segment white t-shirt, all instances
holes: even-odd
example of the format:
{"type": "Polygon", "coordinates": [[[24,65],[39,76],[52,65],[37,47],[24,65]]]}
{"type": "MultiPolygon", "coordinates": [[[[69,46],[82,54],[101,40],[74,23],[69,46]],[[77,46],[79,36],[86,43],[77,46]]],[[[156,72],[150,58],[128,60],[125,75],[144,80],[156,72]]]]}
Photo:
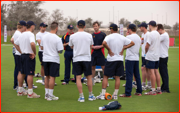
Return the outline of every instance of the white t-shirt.
{"type": "Polygon", "coordinates": [[[166,32],[162,34],[161,33],[160,40],[160,56],[161,58],[165,58],[168,57],[169,41],[169,36],[167,32],[166,32]]]}
{"type": "Polygon", "coordinates": [[[149,45],[149,50],[147,51],[145,59],[147,60],[154,61],[159,61],[160,51],[160,34],[155,30],[153,31],[151,31],[148,40],[147,38],[147,42],[150,46],[149,45]]]}
{"type": "Polygon", "coordinates": [[[114,34],[111,34],[105,37],[104,42],[105,40],[107,44],[111,50],[114,54],[115,55],[111,57],[108,53],[107,60],[107,61],[111,62],[112,61],[123,61],[123,55],[120,55],[120,53],[122,50],[124,45],[127,45],[131,43],[131,40],[128,39],[122,35],[121,35],[117,33],[112,33],[114,34]]]}
{"type": "Polygon", "coordinates": [[[70,46],[74,46],[73,49],[73,62],[84,61],[91,61],[90,46],[93,45],[93,39],[92,35],[86,32],[82,31],[83,32],[78,32],[74,34],[70,35],[69,47],[70,46]]]}
{"type": "Polygon", "coordinates": [[[147,41],[148,36],[149,37],[150,32],[147,31],[145,35],[143,32],[142,37],[143,39],[144,37],[144,42],[141,46],[142,50],[142,54],[141,54],[143,58],[145,54],[145,48],[147,41]]]}
{"type": "Polygon", "coordinates": [[[131,40],[135,43],[135,45],[131,47],[126,50],[126,59],[125,57],[126,60],[135,61],[139,61],[139,50],[141,45],[141,41],[140,37],[136,34],[130,34],[132,35],[127,35],[129,36],[125,37],[131,40]]]}
{"type": "MultiPolygon", "coordinates": [[[[39,32],[36,34],[36,42],[37,40],[42,40],[42,38],[45,34],[49,33],[45,31],[43,34],[42,32],[39,32]]],[[[43,51],[43,50],[41,50],[41,47],[39,46],[39,51],[43,51]]],[[[39,45],[39,44],[38,44],[39,45]]]]}
{"type": "Polygon", "coordinates": [[[59,51],[63,50],[64,47],[63,46],[61,38],[55,34],[50,33],[46,33],[48,34],[44,35],[43,39],[41,40],[41,44],[40,44],[43,48],[43,62],[52,62],[60,64],[60,60],[58,52],[59,51]]]}
{"type": "MultiPolygon", "coordinates": [[[[13,39],[14,37],[14,43],[22,33],[20,31],[16,30],[12,37],[13,39]]],[[[20,51],[17,51],[15,48],[15,55],[22,55],[18,52],[20,51]]]]}
{"type": "Polygon", "coordinates": [[[28,31],[24,32],[23,32],[15,42],[16,45],[19,45],[20,49],[22,53],[23,54],[27,54],[34,53],[31,47],[31,43],[34,42],[35,44],[35,36],[32,32],[28,31]]]}

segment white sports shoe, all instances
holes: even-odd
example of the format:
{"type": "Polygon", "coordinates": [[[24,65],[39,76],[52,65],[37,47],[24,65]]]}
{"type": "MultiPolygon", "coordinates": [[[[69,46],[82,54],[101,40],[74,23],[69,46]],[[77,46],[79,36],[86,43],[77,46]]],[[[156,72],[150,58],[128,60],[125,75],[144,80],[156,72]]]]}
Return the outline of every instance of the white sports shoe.
{"type": "Polygon", "coordinates": [[[118,98],[118,96],[113,94],[112,97],[112,99],[117,100],[118,98]]]}
{"type": "Polygon", "coordinates": [[[48,93],[46,94],[45,95],[45,99],[48,99],[49,95],[48,93]]]}
{"type": "Polygon", "coordinates": [[[40,95],[37,95],[34,91],[30,96],[28,93],[27,98],[40,98],[40,95]]]}
{"type": "Polygon", "coordinates": [[[79,97],[78,100],[80,102],[85,102],[85,101],[84,97],[79,97]]]}
{"type": "Polygon", "coordinates": [[[144,90],[145,92],[146,88],[147,87],[142,86],[142,90],[144,90]]]}
{"type": "Polygon", "coordinates": [[[95,98],[94,94],[90,95],[92,96],[89,96],[88,100],[91,101],[96,100],[96,96],[95,98]]]}
{"type": "Polygon", "coordinates": [[[146,90],[151,90],[151,86],[146,85],[146,90]]]}
{"type": "Polygon", "coordinates": [[[53,95],[53,96],[48,95],[47,101],[48,100],[49,101],[54,100],[58,100],[60,98],[53,95]]]}
{"type": "Polygon", "coordinates": [[[98,99],[105,100],[105,95],[101,95],[103,94],[101,92],[100,95],[95,98],[98,99]]]}

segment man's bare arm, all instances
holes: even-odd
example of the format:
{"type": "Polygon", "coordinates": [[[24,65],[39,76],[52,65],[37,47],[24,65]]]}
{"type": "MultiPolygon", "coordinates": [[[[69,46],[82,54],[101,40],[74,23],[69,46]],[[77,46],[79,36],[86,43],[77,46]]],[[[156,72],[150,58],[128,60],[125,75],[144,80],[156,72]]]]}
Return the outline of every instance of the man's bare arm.
{"type": "Polygon", "coordinates": [[[148,52],[150,44],[148,43],[146,43],[145,50],[145,54],[148,52]]]}
{"type": "Polygon", "coordinates": [[[14,45],[17,51],[18,49],[19,53],[21,53],[22,54],[19,46],[15,44],[14,45]]]}
{"type": "Polygon", "coordinates": [[[125,45],[120,53],[120,55],[123,55],[124,50],[133,46],[134,45],[136,44],[132,41],[131,42],[131,43],[127,45],[125,45]]]}
{"type": "Polygon", "coordinates": [[[36,46],[34,42],[29,43],[31,44],[31,47],[35,55],[36,55],[36,46]]]}
{"type": "Polygon", "coordinates": [[[107,44],[107,42],[105,41],[103,41],[103,47],[105,47],[108,51],[108,53],[111,57],[115,55],[114,54],[111,50],[107,44]]]}
{"type": "Polygon", "coordinates": [[[12,39],[10,40],[13,45],[14,45],[14,38],[10,38],[12,39]]]}
{"type": "Polygon", "coordinates": [[[37,41],[40,47],[41,41],[42,40],[37,40],[37,41]]]}

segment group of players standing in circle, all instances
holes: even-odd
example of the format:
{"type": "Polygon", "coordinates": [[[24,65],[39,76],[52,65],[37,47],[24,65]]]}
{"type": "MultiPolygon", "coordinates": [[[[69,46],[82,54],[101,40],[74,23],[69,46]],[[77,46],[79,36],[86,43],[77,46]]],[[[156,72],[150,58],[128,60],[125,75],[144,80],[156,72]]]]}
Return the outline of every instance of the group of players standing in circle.
{"type": "MultiPolygon", "coordinates": [[[[138,26],[143,33],[141,38],[136,34],[137,28],[135,24],[129,24],[127,27],[127,35],[126,37],[118,33],[118,26],[115,24],[111,24],[109,28],[111,33],[109,36],[99,30],[100,25],[97,21],[93,23],[94,33],[90,34],[84,31],[85,27],[85,21],[80,19],[77,23],[78,32],[74,33],[74,25],[68,25],[67,29],[67,33],[61,38],[56,34],[58,30],[58,23],[56,22],[51,23],[50,27],[51,31],[46,33],[46,28],[48,25],[44,23],[40,23],[40,31],[36,35],[36,39],[40,48],[38,53],[41,64],[41,71],[42,79],[44,83],[45,87],[45,99],[50,100],[57,100],[60,98],[54,95],[53,95],[55,80],[56,77],[59,77],[60,59],[58,53],[62,53],[63,50],[65,50],[64,54],[65,62],[65,72],[64,81],[61,85],[68,85],[70,78],[71,62],[73,62],[73,70],[72,72],[75,76],[77,86],[80,96],[78,99],[79,102],[84,102],[85,100],[82,88],[81,78],[83,73],[87,80],[87,84],[89,92],[88,100],[92,101],[98,99],[105,99],[105,95],[109,77],[115,77],[115,89],[112,98],[116,100],[118,99],[118,94],[119,89],[120,85],[120,76],[124,76],[124,68],[126,72],[126,76],[125,93],[119,95],[121,97],[131,97],[132,85],[133,85],[132,80],[134,75],[134,81],[136,86],[137,86],[135,95],[142,96],[142,90],[150,89],[150,91],[143,94],[147,95],[151,95],[162,94],[162,92],[169,92],[169,82],[167,66],[168,58],[169,39],[169,35],[165,31],[161,23],[157,25],[155,21],[150,21],[147,25],[146,23],[142,23],[138,26]],[[93,84],[95,73],[95,69],[96,65],[101,66],[104,75],[102,85],[102,91],[99,96],[95,97],[92,92],[93,84]],[[142,85],[139,70],[139,68],[140,46],[142,50],[142,85]],[[105,59],[105,55],[104,48],[106,48],[108,52],[107,61],[105,59]],[[125,64],[125,69],[123,64],[124,58],[123,53],[126,49],[125,64]],[[147,29],[149,24],[150,33],[147,29]],[[162,86],[160,83],[162,77],[162,86]],[[157,89],[154,87],[157,83],[157,89]],[[146,78],[147,80],[147,86],[146,83],[146,78]],[[46,76],[44,80],[44,75],[46,76]]],[[[16,49],[15,54],[15,62],[18,69],[18,88],[17,95],[20,96],[27,95],[28,98],[37,98],[41,97],[34,92],[33,91],[33,79],[35,68],[36,47],[35,40],[35,35],[33,34],[36,24],[32,21],[28,21],[27,23],[24,21],[18,21],[17,29],[13,36],[11,40],[14,45],[16,49]],[[27,74],[27,79],[28,89],[27,91],[22,87],[24,79],[27,74]]]]}

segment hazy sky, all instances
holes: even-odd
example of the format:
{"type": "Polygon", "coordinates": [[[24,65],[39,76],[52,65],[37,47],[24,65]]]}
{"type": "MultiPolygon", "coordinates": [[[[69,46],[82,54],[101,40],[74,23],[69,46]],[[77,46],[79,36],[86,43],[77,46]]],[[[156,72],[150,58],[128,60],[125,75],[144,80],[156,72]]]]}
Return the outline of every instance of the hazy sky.
{"type": "Polygon", "coordinates": [[[71,16],[71,17],[81,19],[85,19],[89,17],[90,17],[94,20],[98,20],[103,21],[103,25],[108,25],[109,21],[113,22],[113,6],[114,8],[114,22],[117,23],[118,21],[118,10],[119,12],[119,19],[121,18],[125,18],[132,22],[133,22],[133,20],[137,19],[140,21],[144,21],[148,22],[154,19],[157,23],[161,23],[166,24],[166,12],[167,14],[167,24],[172,26],[176,23],[174,22],[179,22],[179,2],[177,1],[45,1],[41,6],[41,8],[45,9],[51,14],[53,10],[58,9],[62,10],[65,18],[66,17],[71,16]],[[110,19],[109,16],[109,11],[110,13],[110,19]]]}

